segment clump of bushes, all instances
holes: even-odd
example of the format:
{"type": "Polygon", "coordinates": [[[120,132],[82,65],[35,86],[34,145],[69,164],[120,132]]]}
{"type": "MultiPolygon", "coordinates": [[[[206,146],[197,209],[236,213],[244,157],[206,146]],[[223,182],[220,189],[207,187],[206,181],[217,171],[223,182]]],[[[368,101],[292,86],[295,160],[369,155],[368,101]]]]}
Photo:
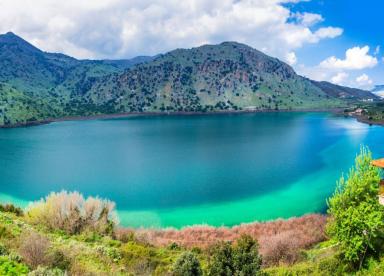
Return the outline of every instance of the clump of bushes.
{"type": "Polygon", "coordinates": [[[218,243],[211,248],[208,270],[208,275],[212,276],[225,275],[232,275],[236,276],[247,275],[260,275],[261,271],[262,258],[259,254],[259,247],[257,241],[248,235],[242,235],[237,241],[234,246],[229,242],[225,242],[223,241],[218,243]]]}
{"type": "Polygon", "coordinates": [[[18,216],[22,216],[23,214],[23,210],[21,208],[17,207],[12,204],[8,204],[2,205],[4,204],[0,204],[0,211],[3,212],[8,212],[16,214],[18,216]]]}
{"type": "Polygon", "coordinates": [[[173,267],[173,274],[176,276],[198,276],[203,275],[200,263],[195,254],[191,252],[187,251],[187,252],[182,253],[178,259],[176,261],[173,267]]]}
{"type": "Polygon", "coordinates": [[[111,201],[92,197],[84,198],[79,192],[71,192],[63,191],[59,193],[52,193],[45,198],[32,204],[27,208],[26,215],[27,220],[33,224],[41,224],[53,230],[62,230],[68,234],[78,234],[86,232],[95,232],[102,235],[108,235],[113,233],[115,225],[118,223],[117,217],[114,209],[116,205],[111,201]]]}

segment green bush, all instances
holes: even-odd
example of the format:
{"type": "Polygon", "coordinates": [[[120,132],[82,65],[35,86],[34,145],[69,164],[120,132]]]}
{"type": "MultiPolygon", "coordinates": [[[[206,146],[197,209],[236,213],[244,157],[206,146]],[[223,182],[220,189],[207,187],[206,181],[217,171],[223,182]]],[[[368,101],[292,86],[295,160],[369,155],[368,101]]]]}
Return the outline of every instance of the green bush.
{"type": "Polygon", "coordinates": [[[7,255],[8,254],[8,250],[4,245],[0,243],[0,255],[7,255]]]}
{"type": "Polygon", "coordinates": [[[23,214],[23,210],[21,208],[17,207],[12,204],[6,204],[4,205],[0,204],[0,211],[5,212],[13,213],[17,215],[18,216],[22,216],[23,214]]]}
{"type": "Polygon", "coordinates": [[[68,257],[60,250],[54,250],[54,251],[50,253],[50,266],[53,268],[57,268],[61,270],[65,271],[69,269],[71,263],[68,257]]]}
{"type": "Polygon", "coordinates": [[[262,260],[259,254],[257,241],[248,235],[242,235],[237,241],[236,245],[234,246],[229,242],[221,242],[217,244],[212,248],[210,253],[211,257],[208,268],[208,275],[214,276],[229,275],[241,276],[246,275],[258,275],[260,272],[262,260]]]}
{"type": "Polygon", "coordinates": [[[8,276],[9,275],[10,276],[27,275],[28,271],[28,267],[23,264],[10,260],[7,256],[0,256],[0,275],[8,276]]]}
{"type": "Polygon", "coordinates": [[[330,219],[326,230],[333,240],[338,244],[342,254],[343,259],[355,267],[361,267],[366,257],[372,252],[376,251],[378,246],[383,243],[378,241],[383,230],[384,224],[384,208],[379,204],[378,197],[378,188],[380,179],[379,170],[371,165],[372,157],[368,149],[363,147],[360,153],[355,160],[355,165],[350,171],[347,178],[341,177],[333,195],[328,201],[330,219]]]}
{"type": "Polygon", "coordinates": [[[180,256],[176,261],[173,268],[173,272],[175,276],[198,276],[202,275],[202,270],[199,261],[195,255],[191,252],[185,252],[180,255],[180,256]]]}
{"type": "Polygon", "coordinates": [[[233,261],[233,249],[230,242],[219,242],[211,248],[210,253],[211,258],[209,263],[208,270],[208,276],[230,276],[234,275],[235,269],[233,261]]]}
{"type": "Polygon", "coordinates": [[[258,250],[259,248],[257,241],[252,238],[251,236],[247,235],[242,235],[237,241],[237,245],[234,250],[234,266],[236,275],[257,275],[259,272],[261,267],[262,261],[261,257],[258,250]]]}

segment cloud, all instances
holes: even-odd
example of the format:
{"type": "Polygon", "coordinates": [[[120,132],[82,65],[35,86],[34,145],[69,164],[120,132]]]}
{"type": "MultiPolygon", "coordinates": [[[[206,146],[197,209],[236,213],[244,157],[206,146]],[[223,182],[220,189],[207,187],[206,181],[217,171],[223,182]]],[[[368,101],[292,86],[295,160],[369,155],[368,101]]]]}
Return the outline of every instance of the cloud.
{"type": "Polygon", "coordinates": [[[303,13],[294,13],[292,17],[296,20],[301,23],[305,26],[311,26],[321,22],[324,21],[324,18],[319,14],[305,12],[303,13]]]}
{"type": "Polygon", "coordinates": [[[376,57],[371,56],[368,54],[369,50],[368,46],[361,47],[363,48],[358,47],[354,47],[347,50],[345,55],[345,59],[339,59],[334,56],[332,56],[321,62],[320,65],[321,67],[329,69],[336,69],[355,70],[359,70],[367,68],[371,68],[377,65],[378,61],[376,57]]]}
{"type": "Polygon", "coordinates": [[[293,65],[297,63],[297,58],[295,52],[290,52],[288,53],[287,54],[285,60],[286,60],[288,64],[293,65]]]}
{"type": "Polygon", "coordinates": [[[348,74],[344,72],[339,72],[341,73],[338,73],[334,76],[331,78],[331,82],[335,84],[342,85],[343,85],[349,76],[348,74]]]}
{"type": "Polygon", "coordinates": [[[315,24],[324,20],[320,14],[302,13],[296,21],[291,22],[292,12],[284,3],[296,3],[300,0],[186,0],[182,1],[174,0],[165,1],[161,0],[70,0],[62,1],[40,0],[29,1],[21,0],[0,0],[0,33],[11,31],[22,36],[44,50],[54,52],[63,52],[79,58],[126,58],[144,54],[152,55],[178,48],[188,48],[207,43],[219,43],[223,41],[238,41],[290,62],[295,61],[292,54],[297,49],[308,43],[317,43],[323,39],[336,37],[342,34],[343,30],[333,26],[314,28],[315,24]]]}
{"type": "Polygon", "coordinates": [[[380,50],[381,46],[379,45],[377,46],[376,47],[374,53],[375,56],[379,55],[380,53],[381,48],[380,50]]]}
{"type": "Polygon", "coordinates": [[[364,73],[356,78],[355,80],[358,86],[361,88],[369,89],[372,88],[373,82],[368,75],[364,73]]]}

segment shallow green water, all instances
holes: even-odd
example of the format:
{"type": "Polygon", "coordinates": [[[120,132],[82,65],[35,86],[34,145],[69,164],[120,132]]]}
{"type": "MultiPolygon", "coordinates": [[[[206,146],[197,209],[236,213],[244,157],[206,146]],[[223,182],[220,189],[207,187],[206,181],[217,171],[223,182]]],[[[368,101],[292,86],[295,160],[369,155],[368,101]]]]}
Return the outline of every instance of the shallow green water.
{"type": "Polygon", "coordinates": [[[86,195],[97,195],[116,201],[122,225],[130,226],[179,227],[192,224],[231,225],[258,220],[268,220],[280,217],[286,218],[312,212],[324,212],[326,197],[330,195],[340,174],[349,168],[362,143],[369,145],[377,157],[384,154],[382,143],[384,136],[384,128],[362,124],[352,119],[336,117],[326,113],[259,113],[255,114],[194,116],[133,117],[122,119],[63,122],[28,128],[0,129],[0,199],[24,205],[29,201],[36,200],[52,191],[77,190],[86,195]]]}

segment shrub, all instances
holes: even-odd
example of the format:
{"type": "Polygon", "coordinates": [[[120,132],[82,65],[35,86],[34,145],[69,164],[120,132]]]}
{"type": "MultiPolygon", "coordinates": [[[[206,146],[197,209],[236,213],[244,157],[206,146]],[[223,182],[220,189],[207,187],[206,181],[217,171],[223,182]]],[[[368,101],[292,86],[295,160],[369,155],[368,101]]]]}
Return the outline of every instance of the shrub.
{"type": "Polygon", "coordinates": [[[62,276],[66,275],[63,271],[57,268],[53,268],[53,269],[46,267],[39,266],[37,269],[29,273],[28,276],[62,276]]]}
{"type": "Polygon", "coordinates": [[[263,241],[265,245],[262,256],[263,256],[263,262],[264,266],[278,265],[283,263],[288,264],[292,264],[299,260],[301,248],[300,247],[300,240],[303,238],[299,235],[298,235],[293,231],[287,231],[278,234],[267,238],[263,241]]]}
{"type": "Polygon", "coordinates": [[[340,178],[333,196],[328,201],[328,212],[331,217],[328,224],[327,230],[329,234],[338,244],[343,256],[344,260],[353,265],[361,267],[366,256],[372,251],[376,251],[377,247],[382,243],[378,241],[381,238],[379,236],[384,226],[384,208],[379,204],[378,197],[378,188],[380,179],[379,170],[371,165],[372,156],[368,149],[363,147],[360,153],[355,160],[355,166],[350,170],[347,180],[343,177],[340,178]]]}
{"type": "Polygon", "coordinates": [[[16,214],[18,216],[22,216],[23,214],[23,210],[21,208],[17,207],[12,204],[6,204],[4,205],[0,204],[0,211],[4,212],[8,212],[16,214]]]}
{"type": "Polygon", "coordinates": [[[259,254],[259,247],[257,241],[252,238],[251,236],[247,235],[243,235],[237,240],[237,244],[234,250],[234,267],[236,272],[235,275],[257,275],[260,271],[262,260],[259,254]]]}
{"type": "Polygon", "coordinates": [[[233,261],[233,249],[230,242],[219,242],[210,249],[210,255],[211,257],[208,268],[208,275],[213,276],[219,275],[226,276],[230,276],[235,275],[235,269],[233,261]]]}
{"type": "Polygon", "coordinates": [[[49,257],[50,261],[50,267],[59,269],[65,271],[69,269],[71,263],[68,257],[60,250],[54,250],[54,251],[50,253],[49,257]]]}
{"type": "Polygon", "coordinates": [[[9,229],[8,228],[1,225],[0,226],[0,238],[11,238],[13,235],[9,229]]]}
{"type": "Polygon", "coordinates": [[[173,243],[171,243],[166,247],[170,250],[179,250],[182,248],[175,242],[171,242],[173,243]]]}
{"type": "Polygon", "coordinates": [[[27,208],[27,219],[34,224],[42,224],[51,229],[59,229],[64,231],[68,234],[79,234],[86,231],[93,231],[103,235],[112,234],[114,227],[117,223],[117,218],[114,210],[115,204],[110,201],[97,198],[89,197],[86,200],[82,195],[77,192],[69,192],[63,191],[59,193],[52,193],[46,197],[46,198],[34,203],[27,208]]]}
{"type": "Polygon", "coordinates": [[[217,276],[221,276],[232,275],[236,276],[255,275],[259,275],[261,267],[262,260],[259,254],[257,241],[248,235],[242,235],[237,241],[234,247],[230,242],[220,242],[211,248],[210,252],[211,258],[208,268],[208,275],[217,276]]]}
{"type": "Polygon", "coordinates": [[[180,256],[176,261],[173,267],[173,272],[175,276],[198,276],[202,275],[202,271],[199,260],[197,258],[192,252],[185,252],[180,255],[180,256]]]}
{"type": "Polygon", "coordinates": [[[45,265],[47,262],[47,251],[51,243],[44,237],[39,234],[32,232],[23,239],[19,252],[25,262],[32,268],[36,268],[40,265],[45,265]]]}
{"type": "Polygon", "coordinates": [[[23,264],[10,260],[8,257],[4,256],[0,256],[0,275],[18,276],[19,275],[27,275],[28,271],[28,267],[23,264]]]}
{"type": "Polygon", "coordinates": [[[4,245],[0,243],[0,255],[7,255],[8,254],[8,250],[4,245]]]}

